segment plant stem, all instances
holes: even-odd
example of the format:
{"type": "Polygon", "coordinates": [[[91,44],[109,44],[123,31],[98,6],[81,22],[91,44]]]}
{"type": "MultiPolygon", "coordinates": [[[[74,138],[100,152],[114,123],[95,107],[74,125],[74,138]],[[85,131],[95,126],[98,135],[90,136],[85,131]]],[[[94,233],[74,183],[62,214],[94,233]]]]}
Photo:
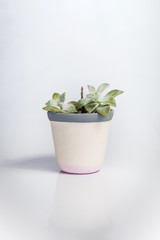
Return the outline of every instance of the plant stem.
{"type": "Polygon", "coordinates": [[[83,99],[83,85],[81,88],[81,99],[83,99]]]}
{"type": "MultiPolygon", "coordinates": [[[[81,98],[82,100],[84,96],[83,93],[83,85],[81,88],[81,98]]],[[[82,113],[86,113],[86,111],[84,107],[82,107],[81,111],[82,113]]]]}

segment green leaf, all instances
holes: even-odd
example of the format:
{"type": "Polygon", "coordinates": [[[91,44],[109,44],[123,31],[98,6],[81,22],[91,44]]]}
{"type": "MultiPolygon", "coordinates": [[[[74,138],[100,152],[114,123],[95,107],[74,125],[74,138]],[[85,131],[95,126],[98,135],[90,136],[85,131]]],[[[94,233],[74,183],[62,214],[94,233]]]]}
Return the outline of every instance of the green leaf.
{"type": "Polygon", "coordinates": [[[71,101],[67,104],[71,104],[75,106],[76,108],[78,103],[77,101],[71,101]]]}
{"type": "Polygon", "coordinates": [[[91,101],[97,101],[99,97],[97,94],[87,94],[86,97],[91,99],[91,101]]]}
{"type": "Polygon", "coordinates": [[[90,103],[86,105],[85,106],[86,111],[90,113],[94,111],[99,105],[99,103],[90,103]]]}
{"type": "Polygon", "coordinates": [[[52,97],[52,99],[58,102],[60,98],[60,94],[58,93],[54,93],[52,97]]]}
{"type": "Polygon", "coordinates": [[[65,92],[61,94],[60,97],[60,101],[63,102],[64,102],[66,97],[66,93],[65,92]]]}
{"type": "Polygon", "coordinates": [[[64,103],[62,102],[58,102],[58,106],[59,106],[61,110],[62,108],[64,103]]]}
{"type": "Polygon", "coordinates": [[[125,92],[122,91],[117,89],[116,89],[114,90],[113,90],[109,92],[104,96],[106,97],[115,97],[125,92]]]}
{"type": "Polygon", "coordinates": [[[78,102],[78,105],[77,106],[79,110],[81,108],[93,100],[89,99],[91,98],[83,98],[84,99],[80,99],[78,102]]]}
{"type": "Polygon", "coordinates": [[[99,101],[104,104],[108,104],[113,106],[116,107],[116,102],[114,98],[115,97],[105,97],[107,96],[104,97],[101,99],[99,101]]]}
{"type": "Polygon", "coordinates": [[[100,94],[108,87],[109,87],[109,84],[105,83],[104,83],[100,85],[97,90],[97,93],[100,94]]]}
{"type": "Polygon", "coordinates": [[[64,112],[63,111],[55,107],[49,106],[47,106],[43,108],[44,110],[52,112],[60,113],[64,112]]]}
{"type": "Polygon", "coordinates": [[[57,101],[56,101],[52,99],[50,100],[46,103],[45,104],[45,105],[50,106],[56,107],[57,105],[57,101]]]}
{"type": "Polygon", "coordinates": [[[86,96],[87,98],[91,98],[95,95],[93,94],[87,94],[86,96]]]}
{"type": "Polygon", "coordinates": [[[98,113],[106,117],[107,119],[109,117],[110,111],[110,106],[106,106],[102,107],[99,107],[96,109],[97,113],[98,113]]]}
{"type": "Polygon", "coordinates": [[[94,93],[96,93],[96,91],[95,87],[91,86],[92,85],[87,85],[88,89],[91,94],[94,93]]]}
{"type": "Polygon", "coordinates": [[[73,113],[77,112],[77,111],[76,107],[72,104],[68,104],[70,103],[66,104],[63,104],[62,109],[63,107],[63,110],[69,113],[73,113]]]}

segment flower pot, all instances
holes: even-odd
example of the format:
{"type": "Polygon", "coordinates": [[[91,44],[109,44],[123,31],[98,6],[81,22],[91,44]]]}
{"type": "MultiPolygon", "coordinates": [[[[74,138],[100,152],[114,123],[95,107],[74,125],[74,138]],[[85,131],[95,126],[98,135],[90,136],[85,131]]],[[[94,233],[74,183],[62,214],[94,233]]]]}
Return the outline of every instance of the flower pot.
{"type": "Polygon", "coordinates": [[[101,169],[104,159],[108,135],[110,121],[113,116],[113,110],[111,110],[110,114],[108,119],[105,117],[97,113],[92,113],[90,114],[86,113],[72,114],[68,114],[48,112],[48,117],[51,123],[52,132],[55,149],[56,159],[59,167],[63,172],[82,174],[97,172],[101,169]]]}

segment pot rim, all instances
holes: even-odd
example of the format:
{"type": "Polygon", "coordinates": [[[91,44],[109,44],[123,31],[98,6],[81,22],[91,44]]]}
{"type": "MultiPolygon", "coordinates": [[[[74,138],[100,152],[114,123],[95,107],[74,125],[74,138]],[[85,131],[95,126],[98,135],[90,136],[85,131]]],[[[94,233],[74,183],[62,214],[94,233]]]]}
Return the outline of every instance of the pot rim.
{"type": "Polygon", "coordinates": [[[108,118],[98,113],[61,113],[49,112],[48,110],[47,114],[50,121],[67,122],[77,122],[81,123],[92,122],[103,122],[110,121],[113,117],[114,111],[112,108],[111,110],[108,118]]]}

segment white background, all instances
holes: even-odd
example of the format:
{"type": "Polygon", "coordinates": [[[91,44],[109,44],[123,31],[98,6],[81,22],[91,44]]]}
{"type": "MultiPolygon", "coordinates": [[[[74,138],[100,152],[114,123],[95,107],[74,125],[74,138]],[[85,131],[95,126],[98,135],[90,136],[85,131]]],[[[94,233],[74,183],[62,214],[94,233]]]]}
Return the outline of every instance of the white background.
{"type": "MultiPolygon", "coordinates": [[[[110,90],[115,88],[122,89],[125,93],[117,98],[117,108],[111,126],[108,147],[105,162],[106,169],[112,166],[111,172],[119,166],[125,171],[126,167],[140,172],[136,184],[141,178],[142,171],[146,168],[142,188],[147,189],[150,178],[158,174],[160,154],[159,144],[160,140],[159,88],[160,66],[160,28],[159,9],[160,5],[158,0],[137,0],[131,1],[123,0],[101,1],[95,0],[83,0],[79,1],[71,0],[66,1],[50,0],[0,0],[0,7],[0,85],[0,107],[1,111],[0,124],[0,163],[2,164],[27,161],[31,159],[52,156],[54,152],[50,127],[46,114],[42,109],[46,101],[51,98],[53,92],[67,92],[67,100],[80,99],[80,87],[83,85],[87,94],[87,83],[96,87],[103,82],[110,83],[110,90]]],[[[146,236],[138,234],[134,239],[146,240],[146,236]]],[[[152,221],[157,223],[158,213],[152,221]]],[[[5,180],[9,174],[4,171],[5,180]]],[[[156,194],[152,203],[158,198],[156,194]]],[[[115,239],[111,234],[109,240],[115,239]]],[[[159,239],[157,234],[155,238],[148,239],[159,239]]],[[[122,240],[126,239],[122,233],[122,240]]],[[[158,177],[153,184],[158,182],[158,177]]],[[[147,195],[143,195],[145,201],[147,195]]],[[[128,189],[131,182],[126,178],[129,182],[128,189]]]]}

